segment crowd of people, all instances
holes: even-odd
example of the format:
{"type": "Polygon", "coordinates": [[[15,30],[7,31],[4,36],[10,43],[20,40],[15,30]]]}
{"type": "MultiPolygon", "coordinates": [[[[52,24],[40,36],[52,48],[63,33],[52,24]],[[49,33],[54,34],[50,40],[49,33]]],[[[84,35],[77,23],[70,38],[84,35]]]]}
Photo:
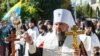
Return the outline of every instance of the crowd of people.
{"type": "MultiPolygon", "coordinates": [[[[15,56],[81,56],[79,55],[88,56],[99,56],[100,54],[100,21],[96,19],[92,20],[89,20],[85,19],[87,20],[76,19],[76,21],[75,22],[70,11],[65,9],[56,9],[55,11],[54,9],[53,16],[53,21],[49,20],[41,21],[43,20],[34,21],[36,20],[31,18],[28,22],[29,23],[26,23],[22,24],[20,21],[19,25],[21,23],[21,26],[18,26],[18,23],[16,27],[12,25],[14,23],[9,23],[5,21],[0,21],[0,56],[10,56],[11,52],[11,43],[10,39],[11,31],[13,31],[16,39],[20,39],[16,41],[14,41],[14,42],[16,53],[15,51],[15,56]],[[72,25],[76,25],[77,26],[79,31],[84,31],[84,33],[77,36],[77,41],[79,45],[80,46],[82,42],[82,46],[84,47],[84,51],[82,48],[83,47],[76,48],[78,49],[73,48],[72,44],[73,42],[73,36],[67,35],[64,33],[69,32],[70,32],[72,27],[74,26],[72,25]]],[[[14,18],[16,17],[12,17],[10,18],[14,18]]]]}

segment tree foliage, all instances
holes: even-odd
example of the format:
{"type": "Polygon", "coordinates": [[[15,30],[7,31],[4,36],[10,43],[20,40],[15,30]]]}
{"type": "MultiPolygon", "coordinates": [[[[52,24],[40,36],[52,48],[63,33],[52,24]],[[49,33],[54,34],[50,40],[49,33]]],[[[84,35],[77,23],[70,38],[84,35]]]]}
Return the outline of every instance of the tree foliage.
{"type": "Polygon", "coordinates": [[[7,14],[8,9],[7,11],[8,7],[7,7],[9,3],[9,8],[10,8],[20,0],[0,0],[0,21],[6,12],[7,14]]]}
{"type": "Polygon", "coordinates": [[[37,15],[37,10],[34,6],[29,3],[23,3],[21,9],[21,17],[23,21],[24,21],[31,17],[32,18],[37,18],[38,14],[37,15]],[[26,4],[27,4],[27,5],[26,6],[26,4]]]}
{"type": "Polygon", "coordinates": [[[71,5],[70,0],[30,0],[30,1],[34,6],[35,4],[38,10],[39,18],[42,19],[48,19],[52,20],[53,16],[53,10],[59,8],[70,9],[71,7],[71,5]]]}
{"type": "Polygon", "coordinates": [[[7,8],[6,7],[6,1],[4,1],[0,0],[0,21],[1,19],[3,16],[3,15],[5,12],[7,8]]]}
{"type": "Polygon", "coordinates": [[[92,17],[96,17],[96,11],[92,9],[92,7],[88,4],[81,6],[77,6],[77,17],[82,17],[80,16],[89,17],[91,18],[92,17]]]}
{"type": "Polygon", "coordinates": [[[61,0],[30,0],[31,3],[37,7],[40,20],[41,19],[48,19],[52,18],[53,10],[57,8],[60,8],[61,1],[60,3],[61,0]]]}
{"type": "MultiPolygon", "coordinates": [[[[21,17],[23,21],[27,20],[30,16],[32,18],[42,19],[43,20],[48,19],[52,20],[53,16],[53,10],[58,8],[62,8],[71,10],[72,9],[71,5],[70,0],[23,0],[22,6],[21,9],[21,17]]],[[[8,3],[7,5],[7,0],[2,1],[4,0],[0,0],[0,11],[1,11],[0,15],[1,19],[6,12],[7,12],[7,8],[8,4],[9,4],[9,6],[10,8],[16,4],[16,3],[20,1],[21,0],[8,0],[8,3]]]]}

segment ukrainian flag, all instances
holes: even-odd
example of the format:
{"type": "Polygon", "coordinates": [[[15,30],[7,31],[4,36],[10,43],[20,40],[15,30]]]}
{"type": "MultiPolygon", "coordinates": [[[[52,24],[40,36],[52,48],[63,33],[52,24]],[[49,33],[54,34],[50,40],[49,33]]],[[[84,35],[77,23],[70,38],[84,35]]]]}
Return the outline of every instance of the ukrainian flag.
{"type": "Polygon", "coordinates": [[[22,2],[21,1],[16,4],[6,13],[2,19],[4,20],[8,20],[13,12],[14,12],[18,15],[20,15],[21,11],[21,4],[22,2]]]}

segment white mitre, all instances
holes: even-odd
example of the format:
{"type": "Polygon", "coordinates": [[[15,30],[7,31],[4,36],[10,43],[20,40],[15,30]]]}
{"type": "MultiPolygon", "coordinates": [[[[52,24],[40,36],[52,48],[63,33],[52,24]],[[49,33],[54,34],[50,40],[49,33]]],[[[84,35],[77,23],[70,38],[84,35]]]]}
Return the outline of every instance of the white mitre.
{"type": "MultiPolygon", "coordinates": [[[[54,9],[53,16],[54,14],[53,23],[61,22],[65,23],[69,25],[69,28],[70,28],[74,25],[75,25],[74,19],[70,11],[65,9],[56,9],[55,11],[54,9]]],[[[69,29],[69,30],[70,30],[71,29],[69,29]]]]}

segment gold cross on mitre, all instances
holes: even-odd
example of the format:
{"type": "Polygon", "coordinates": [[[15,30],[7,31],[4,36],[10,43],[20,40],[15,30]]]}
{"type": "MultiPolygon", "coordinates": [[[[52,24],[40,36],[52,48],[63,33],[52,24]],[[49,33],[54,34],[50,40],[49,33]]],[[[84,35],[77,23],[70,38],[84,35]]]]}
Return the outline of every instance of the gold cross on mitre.
{"type": "Polygon", "coordinates": [[[78,27],[75,25],[73,25],[72,29],[71,27],[71,32],[66,32],[67,35],[72,35],[73,36],[73,40],[72,45],[74,49],[78,49],[79,47],[77,40],[77,35],[82,34],[85,32],[83,31],[78,31],[78,27]]]}

